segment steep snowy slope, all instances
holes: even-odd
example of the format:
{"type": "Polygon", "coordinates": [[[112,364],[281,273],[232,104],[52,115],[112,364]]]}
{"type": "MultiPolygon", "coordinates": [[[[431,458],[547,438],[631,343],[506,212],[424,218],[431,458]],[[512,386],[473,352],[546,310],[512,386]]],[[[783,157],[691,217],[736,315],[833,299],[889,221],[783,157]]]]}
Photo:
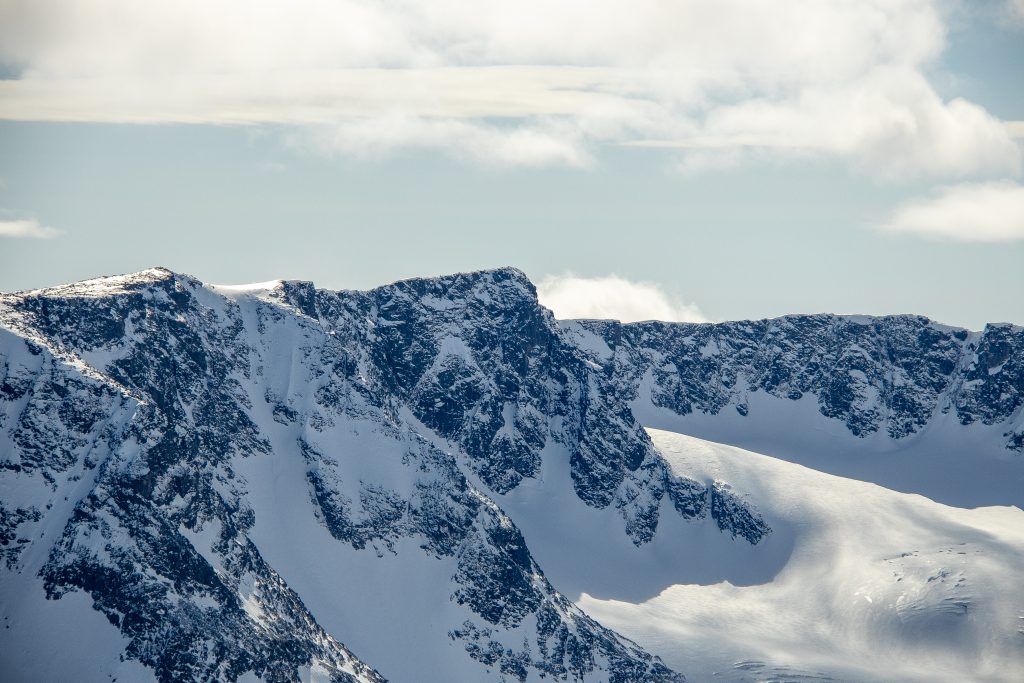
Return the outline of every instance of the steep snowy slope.
{"type": "Polygon", "coordinates": [[[207,286],[191,278],[156,270],[0,298],[0,415],[3,552],[0,587],[5,628],[0,634],[3,670],[16,680],[69,677],[81,661],[96,661],[83,678],[97,680],[145,665],[159,680],[252,676],[274,681],[316,677],[334,680],[535,680],[539,678],[638,681],[681,680],[650,655],[588,618],[549,584],[516,526],[492,499],[534,479],[553,458],[564,466],[563,495],[597,516],[610,512],[616,523],[608,531],[634,549],[659,538],[662,518],[712,525],[749,546],[771,532],[739,499],[671,471],[595,366],[567,342],[523,275],[511,269],[404,282],[364,293],[319,291],[306,282],[278,282],[240,288],[207,286]],[[106,635],[71,636],[62,645],[66,655],[39,668],[50,646],[41,638],[58,603],[67,623],[97,624],[83,596],[108,622],[106,635]]]}
{"type": "Polygon", "coordinates": [[[723,480],[746,492],[775,531],[769,543],[785,538],[792,552],[779,567],[776,558],[736,558],[768,566],[759,581],[744,586],[728,580],[707,585],[673,585],[649,599],[624,601],[583,596],[582,608],[662,656],[669,665],[685,663],[693,680],[753,681],[764,680],[963,681],[1024,681],[1024,512],[1015,507],[991,507],[967,510],[940,505],[920,496],[894,492],[872,484],[843,479],[752,452],[668,432],[652,431],[653,439],[672,466],[707,481],[723,480]]]}
{"type": "Polygon", "coordinates": [[[1024,504],[1024,328],[1003,324],[988,325],[982,333],[947,327],[916,316],[883,317],[817,315],[713,324],[645,322],[625,325],[614,321],[563,321],[567,334],[613,377],[612,381],[642,424],[736,445],[834,473],[924,495],[957,506],[1024,504]]]}

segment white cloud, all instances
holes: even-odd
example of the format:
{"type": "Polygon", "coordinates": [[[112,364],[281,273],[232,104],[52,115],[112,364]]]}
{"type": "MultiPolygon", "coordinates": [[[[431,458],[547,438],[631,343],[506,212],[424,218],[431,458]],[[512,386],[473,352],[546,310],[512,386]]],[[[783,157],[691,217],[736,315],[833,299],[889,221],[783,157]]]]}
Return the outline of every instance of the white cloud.
{"type": "Polygon", "coordinates": [[[20,220],[0,220],[0,237],[19,238],[46,239],[51,239],[63,234],[61,231],[51,227],[41,225],[36,219],[22,219],[20,220]]]}
{"type": "Polygon", "coordinates": [[[311,146],[316,149],[363,157],[376,157],[404,148],[442,150],[460,158],[486,165],[538,166],[559,165],[582,167],[589,165],[590,157],[578,142],[578,134],[574,128],[557,121],[547,121],[506,129],[459,119],[431,119],[394,115],[358,119],[343,126],[317,126],[304,131],[295,141],[300,145],[311,146]]]}
{"type": "Polygon", "coordinates": [[[1024,0],[1007,0],[1007,5],[1011,18],[1017,21],[1020,25],[1024,26],[1024,0]]]}
{"type": "Polygon", "coordinates": [[[0,61],[22,67],[22,79],[0,81],[0,119],[150,123],[283,124],[300,129],[292,137],[325,152],[366,155],[410,147],[437,149],[479,163],[586,165],[601,144],[639,144],[670,148],[693,168],[765,155],[783,159],[811,155],[835,158],[880,175],[926,174],[948,176],[1019,173],[1022,152],[1002,123],[971,102],[941,99],[924,75],[943,50],[945,31],[940,0],[778,0],[759,4],[743,0],[482,0],[470,4],[459,0],[315,0],[146,3],[133,0],[0,2],[0,61]]]}
{"type": "Polygon", "coordinates": [[[551,309],[558,319],[614,319],[626,322],[649,320],[692,322],[705,322],[707,318],[696,305],[687,303],[668,293],[658,284],[647,282],[634,282],[614,275],[591,278],[579,277],[571,274],[544,277],[538,285],[538,296],[541,304],[551,309]]]}
{"type": "Polygon", "coordinates": [[[895,178],[926,173],[953,177],[975,175],[990,170],[1019,174],[1021,165],[1020,149],[1010,140],[1010,134],[1003,124],[978,106],[959,98],[943,103],[922,75],[911,69],[879,68],[856,82],[808,89],[789,101],[754,99],[720,108],[710,114],[701,133],[728,149],[777,149],[780,153],[794,155],[827,154],[843,158],[879,176],[895,178]]]}
{"type": "Polygon", "coordinates": [[[1024,121],[1005,121],[1004,126],[1007,130],[1010,136],[1017,139],[1024,139],[1024,121]]]}
{"type": "Polygon", "coordinates": [[[1013,182],[999,182],[964,184],[944,188],[930,198],[915,200],[900,207],[880,228],[891,232],[911,234],[933,239],[967,242],[983,242],[994,243],[1024,240],[1024,186],[1013,182]]]}

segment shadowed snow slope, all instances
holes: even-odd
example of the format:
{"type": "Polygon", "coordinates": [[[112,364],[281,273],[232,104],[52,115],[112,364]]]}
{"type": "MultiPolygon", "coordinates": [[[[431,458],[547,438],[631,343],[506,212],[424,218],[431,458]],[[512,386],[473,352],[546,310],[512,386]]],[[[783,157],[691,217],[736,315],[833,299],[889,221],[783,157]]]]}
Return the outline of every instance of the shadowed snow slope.
{"type": "Polygon", "coordinates": [[[670,432],[650,430],[654,442],[672,466],[699,478],[725,480],[746,493],[772,527],[793,534],[792,554],[770,582],[742,587],[726,581],[713,585],[677,585],[644,602],[606,600],[584,595],[580,603],[585,610],[663,657],[668,665],[686,663],[694,680],[751,681],[816,675],[823,679],[889,681],[1018,681],[1024,679],[1024,512],[1014,507],[989,507],[967,510],[941,505],[920,496],[894,492],[872,484],[840,478],[752,452],[670,432]]]}

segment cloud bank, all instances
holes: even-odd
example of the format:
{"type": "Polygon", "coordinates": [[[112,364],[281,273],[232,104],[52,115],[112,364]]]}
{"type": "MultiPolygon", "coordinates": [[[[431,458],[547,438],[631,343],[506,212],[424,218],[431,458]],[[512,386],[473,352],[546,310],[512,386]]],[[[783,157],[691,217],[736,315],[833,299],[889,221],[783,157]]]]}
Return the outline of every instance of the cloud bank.
{"type": "Polygon", "coordinates": [[[41,225],[36,219],[22,219],[20,220],[0,220],[0,237],[15,238],[44,239],[51,239],[63,234],[61,231],[51,227],[41,225]]]}
{"type": "Polygon", "coordinates": [[[314,0],[145,3],[136,1],[0,0],[0,60],[20,78],[0,81],[0,119],[287,126],[298,143],[328,154],[379,155],[410,147],[437,149],[469,161],[501,164],[587,166],[602,145],[643,145],[663,148],[683,159],[736,161],[767,154],[777,158],[830,157],[881,177],[1001,175],[1020,173],[1021,151],[1001,122],[971,101],[941,99],[925,75],[943,50],[946,30],[940,0],[779,0],[757,4],[742,0],[482,0],[472,3],[449,0],[314,0]]]}
{"type": "Polygon", "coordinates": [[[931,197],[910,202],[898,208],[890,218],[880,227],[884,230],[946,241],[996,243],[1024,240],[1024,186],[1010,181],[962,184],[944,188],[931,197]]]}
{"type": "Polygon", "coordinates": [[[541,304],[549,308],[560,319],[614,319],[626,322],[653,320],[688,322],[706,322],[707,318],[696,305],[686,303],[668,293],[657,284],[645,282],[635,282],[613,275],[605,277],[586,278],[568,274],[544,277],[538,285],[538,296],[541,304]]]}

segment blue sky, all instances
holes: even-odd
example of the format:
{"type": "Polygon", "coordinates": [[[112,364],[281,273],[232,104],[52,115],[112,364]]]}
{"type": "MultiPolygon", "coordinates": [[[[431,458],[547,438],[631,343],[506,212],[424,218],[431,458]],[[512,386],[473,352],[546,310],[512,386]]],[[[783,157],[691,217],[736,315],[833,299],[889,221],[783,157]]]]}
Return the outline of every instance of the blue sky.
{"type": "Polygon", "coordinates": [[[691,319],[756,318],[794,312],[920,313],[948,323],[978,328],[987,321],[1024,322],[1024,193],[1020,183],[1024,122],[1024,8],[1020,2],[958,3],[924,1],[789,3],[540,3],[541,24],[525,21],[531,3],[482,2],[471,14],[458,3],[299,2],[286,11],[272,3],[183,3],[172,9],[109,0],[104,5],[0,2],[0,175],[0,290],[9,291],[162,265],[220,284],[302,277],[327,287],[368,287],[400,278],[515,264],[539,283],[558,314],[691,319]]]}

